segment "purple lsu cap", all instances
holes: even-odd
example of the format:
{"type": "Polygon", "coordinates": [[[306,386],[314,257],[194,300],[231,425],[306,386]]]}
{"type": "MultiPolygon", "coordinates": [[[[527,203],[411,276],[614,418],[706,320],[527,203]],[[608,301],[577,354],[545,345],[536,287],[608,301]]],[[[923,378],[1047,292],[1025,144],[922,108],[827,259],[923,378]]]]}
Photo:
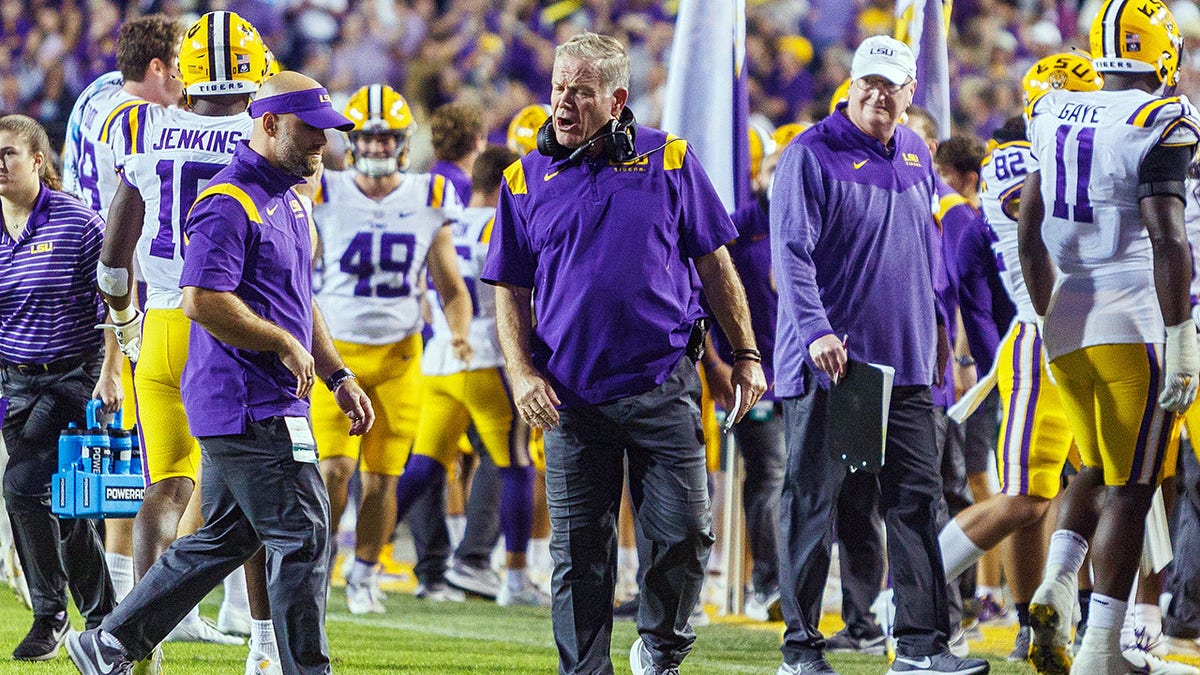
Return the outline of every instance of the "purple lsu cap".
{"type": "Polygon", "coordinates": [[[325,88],[318,87],[256,99],[251,102],[249,110],[251,117],[256,119],[268,112],[275,114],[295,114],[304,122],[315,128],[348,131],[354,127],[354,123],[333,108],[330,96],[325,88]]]}

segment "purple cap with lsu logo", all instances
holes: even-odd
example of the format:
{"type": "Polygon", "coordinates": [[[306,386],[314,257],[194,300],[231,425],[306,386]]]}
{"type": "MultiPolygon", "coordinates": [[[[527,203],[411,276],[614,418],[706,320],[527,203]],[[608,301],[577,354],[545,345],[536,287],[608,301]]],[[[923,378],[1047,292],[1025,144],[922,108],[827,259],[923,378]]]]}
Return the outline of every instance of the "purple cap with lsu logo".
{"type": "Polygon", "coordinates": [[[317,87],[256,99],[251,102],[249,110],[251,117],[256,119],[268,112],[276,114],[295,114],[303,121],[313,127],[321,129],[335,129],[346,132],[354,128],[354,123],[333,108],[330,96],[325,88],[317,87]]]}
{"type": "Polygon", "coordinates": [[[865,39],[856,50],[853,57],[851,69],[851,79],[855,80],[870,76],[882,76],[894,84],[901,85],[916,77],[917,72],[915,58],[910,48],[902,42],[889,36],[877,35],[865,39]]]}

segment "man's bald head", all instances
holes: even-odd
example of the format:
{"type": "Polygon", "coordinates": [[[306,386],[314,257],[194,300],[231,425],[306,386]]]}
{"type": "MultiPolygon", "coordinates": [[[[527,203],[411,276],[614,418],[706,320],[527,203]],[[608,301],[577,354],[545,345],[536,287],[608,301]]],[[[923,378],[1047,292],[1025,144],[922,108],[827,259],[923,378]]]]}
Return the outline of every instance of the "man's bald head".
{"type": "Polygon", "coordinates": [[[259,89],[255,98],[262,99],[277,95],[322,87],[317,81],[305,75],[294,71],[283,71],[268,78],[259,89]]]}

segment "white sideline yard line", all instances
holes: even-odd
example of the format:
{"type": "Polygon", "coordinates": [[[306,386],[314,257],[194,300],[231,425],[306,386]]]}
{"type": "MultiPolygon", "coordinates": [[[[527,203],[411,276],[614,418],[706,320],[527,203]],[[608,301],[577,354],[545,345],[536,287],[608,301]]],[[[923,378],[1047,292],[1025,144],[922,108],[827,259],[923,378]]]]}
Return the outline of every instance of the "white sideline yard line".
{"type": "MultiPolygon", "coordinates": [[[[481,636],[477,630],[466,630],[433,622],[414,622],[397,619],[365,617],[339,613],[327,613],[326,621],[377,628],[397,629],[448,638],[479,641],[481,636]]],[[[697,659],[694,655],[685,662],[695,667],[702,664],[710,668],[720,668],[722,673],[760,673],[764,671],[763,666],[727,662],[716,659],[701,657],[697,659]]],[[[537,639],[526,633],[502,638],[483,638],[491,640],[554,650],[555,646],[551,635],[544,639],[537,639]]]]}

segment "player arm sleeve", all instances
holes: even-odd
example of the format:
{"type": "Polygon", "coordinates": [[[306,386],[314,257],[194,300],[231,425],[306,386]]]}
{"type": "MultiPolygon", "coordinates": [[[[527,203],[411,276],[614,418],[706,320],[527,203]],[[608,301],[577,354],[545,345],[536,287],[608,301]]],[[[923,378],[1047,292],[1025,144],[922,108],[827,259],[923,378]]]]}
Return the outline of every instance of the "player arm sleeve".
{"type": "Polygon", "coordinates": [[[1188,173],[1188,167],[1195,156],[1196,144],[1180,145],[1160,144],[1151,149],[1147,154],[1139,168],[1139,183],[1137,192],[1138,200],[1155,195],[1166,195],[1175,196],[1186,202],[1186,192],[1185,183],[1188,173]]]}

